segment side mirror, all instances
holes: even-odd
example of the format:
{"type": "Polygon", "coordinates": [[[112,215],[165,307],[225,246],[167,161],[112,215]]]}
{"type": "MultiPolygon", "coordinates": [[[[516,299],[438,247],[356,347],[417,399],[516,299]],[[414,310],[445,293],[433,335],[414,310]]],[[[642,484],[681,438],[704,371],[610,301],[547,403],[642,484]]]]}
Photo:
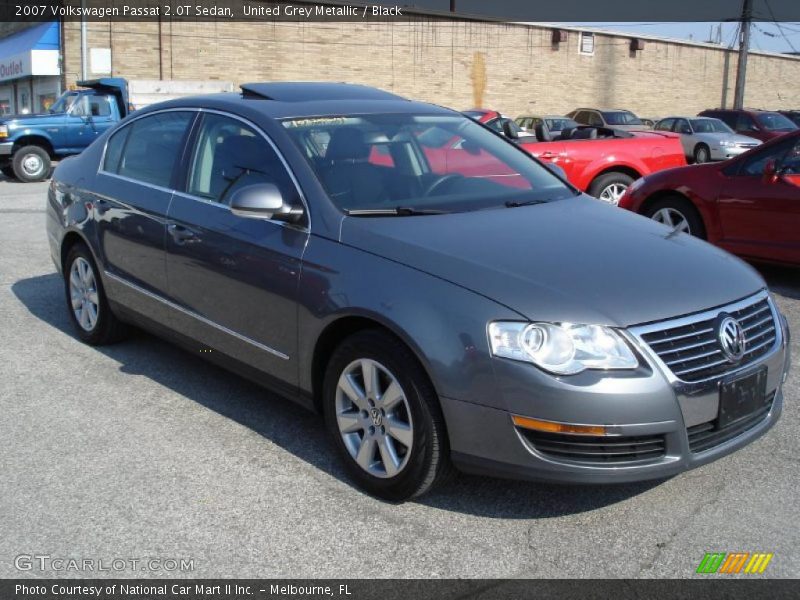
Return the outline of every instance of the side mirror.
{"type": "Polygon", "coordinates": [[[518,139],[518,133],[513,127],[512,122],[509,118],[502,121],[502,131],[503,135],[510,139],[518,139]]]}
{"type": "Polygon", "coordinates": [[[280,191],[276,185],[269,183],[259,183],[243,187],[236,191],[231,198],[230,207],[233,214],[241,217],[267,219],[291,222],[298,221],[303,214],[302,208],[296,208],[286,203],[280,191]]]}
{"type": "Polygon", "coordinates": [[[779,170],[776,162],[774,159],[770,159],[765,163],[763,171],[763,178],[764,182],[769,183],[775,183],[779,178],[779,170]]]}
{"type": "Polygon", "coordinates": [[[686,127],[684,128],[682,128],[681,133],[685,134],[690,135],[692,134],[692,130],[690,128],[686,127]]]}

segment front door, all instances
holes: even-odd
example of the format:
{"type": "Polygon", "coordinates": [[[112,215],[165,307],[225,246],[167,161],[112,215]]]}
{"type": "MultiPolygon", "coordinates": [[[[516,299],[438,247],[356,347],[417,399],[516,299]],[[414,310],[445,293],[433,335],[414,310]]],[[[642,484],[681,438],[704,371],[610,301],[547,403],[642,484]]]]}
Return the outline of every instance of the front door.
{"type": "Polygon", "coordinates": [[[737,172],[724,179],[718,200],[720,218],[724,237],[722,245],[735,253],[763,259],[800,263],[800,175],[800,138],[793,135],[790,139],[771,145],[752,154],[742,161],[737,172]],[[772,161],[780,173],[771,179],[764,176],[764,167],[772,161]]]}
{"type": "Polygon", "coordinates": [[[214,113],[205,113],[198,128],[183,191],[175,194],[169,212],[167,230],[167,272],[171,300],[183,309],[190,336],[208,345],[204,351],[221,351],[237,360],[273,377],[273,382],[294,389],[297,384],[297,293],[302,257],[308,237],[307,228],[269,220],[236,216],[229,208],[230,197],[242,187],[257,183],[275,183],[286,201],[300,203],[299,192],[286,168],[265,136],[249,124],[236,118],[214,113]]]}

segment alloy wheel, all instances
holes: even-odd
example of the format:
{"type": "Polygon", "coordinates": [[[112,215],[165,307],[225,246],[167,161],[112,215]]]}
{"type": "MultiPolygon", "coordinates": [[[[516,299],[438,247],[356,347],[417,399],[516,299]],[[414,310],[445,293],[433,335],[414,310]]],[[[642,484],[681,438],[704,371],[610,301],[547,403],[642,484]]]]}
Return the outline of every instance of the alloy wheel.
{"type": "Polygon", "coordinates": [[[71,306],[77,322],[87,332],[93,331],[97,323],[99,314],[99,298],[95,276],[93,269],[89,262],[81,257],[77,257],[72,264],[69,277],[69,286],[71,306]]]}
{"type": "Polygon", "coordinates": [[[337,425],[344,444],[350,455],[361,468],[371,475],[381,478],[391,478],[400,473],[408,463],[413,444],[413,426],[410,406],[405,393],[396,377],[378,362],[370,359],[359,359],[350,363],[340,375],[336,390],[335,405],[337,425]]]}
{"type": "Polygon", "coordinates": [[[652,215],[652,219],[669,227],[675,230],[686,233],[691,235],[690,225],[686,217],[679,210],[669,207],[665,207],[658,210],[652,215]]]}
{"type": "Polygon", "coordinates": [[[618,205],[619,201],[626,190],[627,186],[620,183],[612,183],[605,187],[601,192],[598,198],[614,205],[618,205]]]}

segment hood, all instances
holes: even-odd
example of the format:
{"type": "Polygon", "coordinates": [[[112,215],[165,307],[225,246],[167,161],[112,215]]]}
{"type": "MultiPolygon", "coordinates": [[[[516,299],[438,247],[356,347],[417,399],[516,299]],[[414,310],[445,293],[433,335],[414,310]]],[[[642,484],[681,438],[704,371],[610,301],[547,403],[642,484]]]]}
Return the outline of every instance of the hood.
{"type": "Polygon", "coordinates": [[[533,206],[415,217],[346,217],[342,226],[342,243],[421,270],[487,297],[514,310],[530,320],[563,321],[623,327],[688,314],[738,300],[763,288],[765,283],[753,269],[730,254],[690,236],[674,233],[661,224],[586,196],[533,206]]]}
{"type": "Polygon", "coordinates": [[[29,114],[25,114],[5,115],[0,118],[0,123],[7,124],[12,121],[15,121],[20,123],[24,123],[32,121],[35,122],[56,117],[63,117],[65,113],[31,113],[29,114]]]}

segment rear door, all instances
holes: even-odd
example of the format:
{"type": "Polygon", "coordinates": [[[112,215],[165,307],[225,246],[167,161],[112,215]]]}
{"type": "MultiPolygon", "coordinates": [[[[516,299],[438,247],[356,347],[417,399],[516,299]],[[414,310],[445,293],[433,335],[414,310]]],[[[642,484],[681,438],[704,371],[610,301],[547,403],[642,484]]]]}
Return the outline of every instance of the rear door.
{"type": "Polygon", "coordinates": [[[793,135],[790,139],[769,146],[753,153],[740,163],[738,171],[725,178],[718,201],[720,218],[724,236],[721,245],[735,253],[753,257],[786,262],[800,263],[800,175],[800,137],[793,135]],[[773,180],[763,177],[764,167],[770,161],[775,161],[783,173],[773,180]]]}
{"type": "Polygon", "coordinates": [[[166,293],[165,247],[166,217],[173,190],[173,179],[195,112],[180,110],[172,110],[149,114],[131,122],[114,133],[109,139],[95,185],[94,209],[100,253],[106,272],[114,281],[162,296],[166,293]]]}
{"type": "Polygon", "coordinates": [[[285,200],[298,204],[302,203],[298,186],[270,140],[256,126],[231,115],[205,111],[197,126],[187,164],[188,172],[180,191],[175,194],[169,210],[166,240],[167,248],[167,272],[170,298],[182,309],[180,328],[213,351],[218,350],[272,377],[272,382],[290,393],[297,385],[297,293],[302,257],[309,234],[307,228],[270,220],[237,216],[229,208],[230,197],[239,189],[250,184],[269,182],[278,186],[285,200]]]}

